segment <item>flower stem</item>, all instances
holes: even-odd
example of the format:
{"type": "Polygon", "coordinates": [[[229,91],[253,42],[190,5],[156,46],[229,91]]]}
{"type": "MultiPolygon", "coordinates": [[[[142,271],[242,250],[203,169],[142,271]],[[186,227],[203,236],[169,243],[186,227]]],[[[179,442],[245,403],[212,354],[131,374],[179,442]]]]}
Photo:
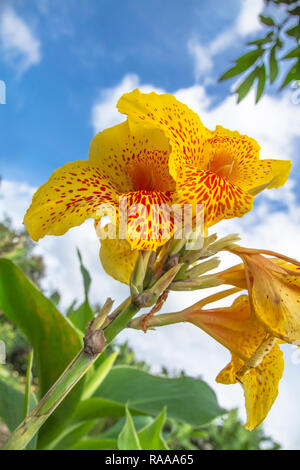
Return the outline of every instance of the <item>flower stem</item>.
{"type": "MultiPolygon", "coordinates": [[[[88,354],[86,346],[78,354],[69,365],[59,378],[29,415],[24,420],[12,434],[4,446],[2,450],[20,450],[25,448],[32,438],[65,397],[78,382],[86,373],[101,353],[95,354],[88,354]]],[[[108,326],[104,331],[104,335],[107,345],[125,328],[127,324],[138,311],[138,307],[132,303],[128,303],[119,314],[108,326]]]]}

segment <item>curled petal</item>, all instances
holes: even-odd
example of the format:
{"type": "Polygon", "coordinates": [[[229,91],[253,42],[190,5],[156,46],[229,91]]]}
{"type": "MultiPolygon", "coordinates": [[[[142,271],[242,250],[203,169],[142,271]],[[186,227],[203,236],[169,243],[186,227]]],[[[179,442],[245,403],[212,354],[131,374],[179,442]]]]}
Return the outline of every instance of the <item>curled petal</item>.
{"type": "Polygon", "coordinates": [[[138,254],[138,250],[132,250],[129,243],[126,239],[116,239],[106,238],[101,240],[100,259],[103,267],[106,273],[122,283],[129,284],[131,274],[134,268],[138,254]]]}
{"type": "Polygon", "coordinates": [[[203,145],[205,139],[209,137],[211,133],[202,123],[198,115],[170,94],[157,94],[153,92],[148,94],[142,93],[137,89],[130,93],[124,94],[120,99],[117,106],[120,112],[128,115],[129,117],[137,122],[143,122],[152,127],[157,127],[163,130],[169,140],[172,150],[170,157],[170,173],[176,181],[178,170],[187,163],[196,165],[203,168],[207,166],[207,161],[204,161],[203,145]]]}
{"type": "Polygon", "coordinates": [[[168,140],[162,131],[157,128],[150,128],[142,124],[138,125],[128,120],[123,123],[110,128],[96,134],[91,143],[89,153],[89,161],[99,167],[101,171],[112,183],[117,189],[121,193],[137,190],[157,190],[166,191],[175,189],[175,183],[170,175],[168,163],[169,159],[170,148],[168,140]]]}
{"type": "Polygon", "coordinates": [[[211,171],[205,171],[187,164],[181,171],[177,181],[177,186],[176,201],[180,204],[192,204],[193,206],[203,204],[205,209],[205,225],[211,226],[221,220],[236,217],[241,217],[246,213],[250,211],[252,207],[254,198],[250,195],[246,193],[239,187],[233,184],[227,179],[222,177],[211,171]]]}
{"type": "Polygon", "coordinates": [[[219,175],[229,179],[231,183],[238,186],[246,192],[253,191],[254,196],[260,190],[267,188],[277,188],[285,184],[290,173],[291,165],[290,161],[273,159],[259,160],[259,155],[260,147],[254,139],[244,135],[240,135],[237,131],[233,132],[223,128],[218,125],[212,136],[205,144],[204,150],[208,155],[209,164],[208,169],[215,172],[219,175]]]}
{"type": "Polygon", "coordinates": [[[36,241],[47,235],[62,235],[72,227],[80,225],[87,219],[91,217],[96,217],[97,210],[101,204],[115,205],[117,201],[117,195],[115,189],[107,179],[103,175],[98,167],[86,161],[78,161],[69,163],[54,171],[48,182],[41,186],[35,193],[31,204],[24,217],[24,223],[32,239],[36,241]]]}
{"type": "MultiPolygon", "coordinates": [[[[246,411],[247,411],[247,418],[246,429],[251,430],[255,428],[264,420],[276,399],[278,394],[278,390],[279,382],[283,374],[284,366],[283,354],[278,345],[276,344],[271,351],[267,354],[258,367],[249,371],[249,373],[242,378],[242,386],[244,390],[246,411]]],[[[228,384],[232,384],[237,383],[236,374],[240,370],[244,363],[241,359],[232,354],[232,360],[219,374],[216,379],[217,383],[228,384]]]]}

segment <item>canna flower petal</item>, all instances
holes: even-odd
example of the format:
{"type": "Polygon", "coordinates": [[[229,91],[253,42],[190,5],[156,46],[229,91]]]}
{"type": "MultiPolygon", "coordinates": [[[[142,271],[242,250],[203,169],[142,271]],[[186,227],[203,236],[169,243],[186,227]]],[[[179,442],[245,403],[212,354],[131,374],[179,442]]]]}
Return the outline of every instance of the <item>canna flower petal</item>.
{"type": "Polygon", "coordinates": [[[136,262],[138,254],[138,250],[132,250],[128,241],[124,239],[116,239],[106,238],[101,241],[100,256],[101,264],[108,275],[119,281],[128,285],[130,280],[130,277],[136,262]]]}
{"type": "Polygon", "coordinates": [[[159,205],[167,206],[172,204],[172,195],[176,185],[169,173],[168,165],[170,148],[168,140],[160,129],[147,127],[142,124],[138,126],[134,123],[126,122],[96,135],[91,144],[89,161],[80,161],[67,164],[53,173],[48,182],[39,189],[34,196],[32,203],[25,216],[24,222],[32,238],[36,240],[46,235],[62,235],[70,228],[80,224],[86,219],[92,217],[98,222],[103,215],[113,215],[112,223],[118,224],[122,216],[125,224],[125,232],[133,250],[137,248],[152,250],[164,243],[172,236],[173,226],[164,226],[164,219],[167,218],[168,207],[158,208],[159,205]],[[149,213],[150,204],[156,204],[149,213]],[[135,210],[139,203],[139,211],[135,210]]]}
{"type": "Polygon", "coordinates": [[[200,167],[205,168],[207,164],[203,150],[204,141],[212,134],[202,123],[199,116],[170,94],[157,94],[153,92],[148,94],[141,93],[137,88],[134,91],[124,94],[120,99],[117,105],[120,112],[126,115],[135,122],[144,123],[152,127],[156,127],[163,130],[169,140],[172,150],[170,157],[170,173],[176,181],[178,170],[188,163],[192,165],[196,164],[200,167]]]}
{"type": "Polygon", "coordinates": [[[291,167],[291,162],[276,160],[259,160],[259,145],[255,140],[247,136],[217,126],[215,131],[209,131],[202,123],[199,117],[188,108],[170,95],[143,94],[135,90],[122,96],[118,103],[118,109],[136,122],[143,122],[163,130],[168,138],[171,146],[171,150],[169,162],[170,172],[177,184],[176,202],[183,204],[201,204],[205,206],[206,226],[210,226],[225,218],[241,217],[252,209],[254,197],[260,191],[267,188],[276,188],[286,183],[291,167]]]}
{"type": "Polygon", "coordinates": [[[300,268],[292,269],[286,269],[282,266],[279,266],[260,255],[245,255],[243,257],[246,269],[250,272],[253,279],[251,283],[250,291],[253,305],[253,310],[256,316],[273,335],[287,342],[291,343],[300,344],[300,268]]]}
{"type": "MultiPolygon", "coordinates": [[[[182,312],[181,318],[194,324],[206,332],[221,344],[232,352],[232,360],[217,377],[217,383],[232,384],[239,382],[236,377],[238,372],[267,337],[267,332],[261,323],[252,315],[248,296],[241,296],[236,299],[231,307],[203,310],[195,305],[182,312]]],[[[267,415],[278,394],[278,384],[283,374],[283,361],[282,354],[277,343],[261,361],[257,367],[252,369],[242,377],[242,385],[244,389],[247,414],[247,428],[252,429],[259,425],[267,415]]]]}
{"type": "Polygon", "coordinates": [[[150,250],[155,251],[158,247],[162,245],[171,238],[174,232],[174,218],[170,208],[172,204],[172,192],[150,191],[137,191],[124,194],[120,199],[120,213],[122,210],[123,204],[127,205],[127,237],[132,249],[145,250],[150,250]]]}
{"type": "Polygon", "coordinates": [[[209,155],[209,169],[226,178],[234,185],[239,187],[246,192],[255,190],[265,185],[268,189],[277,188],[285,184],[290,173],[291,165],[291,161],[270,159],[259,160],[259,155],[260,147],[254,139],[240,134],[236,131],[232,132],[218,125],[212,136],[207,142],[204,148],[209,155]]]}
{"type": "Polygon", "coordinates": [[[143,190],[152,191],[150,190],[169,191],[175,190],[175,183],[170,175],[168,166],[170,147],[168,140],[162,131],[156,128],[148,128],[142,124],[138,125],[128,120],[123,123],[98,133],[93,139],[90,146],[89,155],[89,161],[98,166],[119,193],[126,193],[132,191],[143,190]]]}
{"type": "Polygon", "coordinates": [[[54,171],[48,182],[41,186],[33,196],[32,204],[27,211],[24,218],[24,222],[31,237],[35,242],[46,235],[62,235],[72,227],[80,225],[88,218],[96,216],[97,209],[101,203],[105,203],[115,205],[117,202],[117,195],[115,190],[108,179],[104,178],[99,168],[86,161],[78,161],[69,163],[54,171]]]}
{"type": "MultiPolygon", "coordinates": [[[[244,390],[245,400],[245,404],[247,415],[246,429],[251,430],[255,429],[266,417],[276,399],[278,394],[278,386],[283,374],[284,366],[283,354],[277,343],[270,352],[265,357],[260,364],[258,368],[251,369],[249,373],[242,378],[242,386],[244,390]]],[[[219,374],[216,379],[217,383],[228,384],[232,384],[237,383],[236,376],[237,372],[243,366],[243,361],[233,354],[232,360],[219,374]]]]}
{"type": "Polygon", "coordinates": [[[176,203],[181,204],[192,204],[194,208],[198,204],[203,204],[205,209],[204,221],[207,227],[211,226],[223,219],[227,219],[235,217],[241,217],[252,209],[254,197],[244,191],[239,187],[234,185],[229,181],[213,172],[209,171],[205,171],[187,164],[181,171],[177,181],[176,203]]]}

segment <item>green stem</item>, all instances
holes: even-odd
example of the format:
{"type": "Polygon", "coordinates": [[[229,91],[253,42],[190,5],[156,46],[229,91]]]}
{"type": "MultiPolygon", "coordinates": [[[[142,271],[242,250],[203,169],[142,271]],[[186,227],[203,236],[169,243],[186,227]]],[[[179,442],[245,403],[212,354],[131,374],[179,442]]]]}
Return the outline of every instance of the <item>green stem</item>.
{"type": "MultiPolygon", "coordinates": [[[[77,355],[55,383],[34,409],[12,434],[4,446],[2,450],[20,450],[25,448],[35,434],[71,390],[86,373],[101,353],[92,356],[82,349],[77,355]]],[[[104,331],[104,335],[106,340],[106,345],[112,341],[119,332],[123,330],[134,315],[138,312],[139,308],[131,303],[128,304],[110,324],[104,331]]]]}

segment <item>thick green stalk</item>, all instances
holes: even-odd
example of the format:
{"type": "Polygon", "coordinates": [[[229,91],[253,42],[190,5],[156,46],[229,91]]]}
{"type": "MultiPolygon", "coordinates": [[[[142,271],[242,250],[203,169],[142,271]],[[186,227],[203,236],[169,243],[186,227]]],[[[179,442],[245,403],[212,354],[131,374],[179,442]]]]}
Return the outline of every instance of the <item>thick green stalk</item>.
{"type": "MultiPolygon", "coordinates": [[[[90,354],[86,352],[88,348],[84,348],[78,354],[56,382],[46,394],[34,409],[12,434],[4,446],[2,450],[21,450],[25,448],[28,443],[52,413],[76,384],[85,374],[102,352],[95,354],[90,354]]],[[[123,330],[134,315],[138,312],[139,308],[130,302],[110,324],[104,331],[105,340],[107,345],[111,342],[119,332],[123,330]]]]}

